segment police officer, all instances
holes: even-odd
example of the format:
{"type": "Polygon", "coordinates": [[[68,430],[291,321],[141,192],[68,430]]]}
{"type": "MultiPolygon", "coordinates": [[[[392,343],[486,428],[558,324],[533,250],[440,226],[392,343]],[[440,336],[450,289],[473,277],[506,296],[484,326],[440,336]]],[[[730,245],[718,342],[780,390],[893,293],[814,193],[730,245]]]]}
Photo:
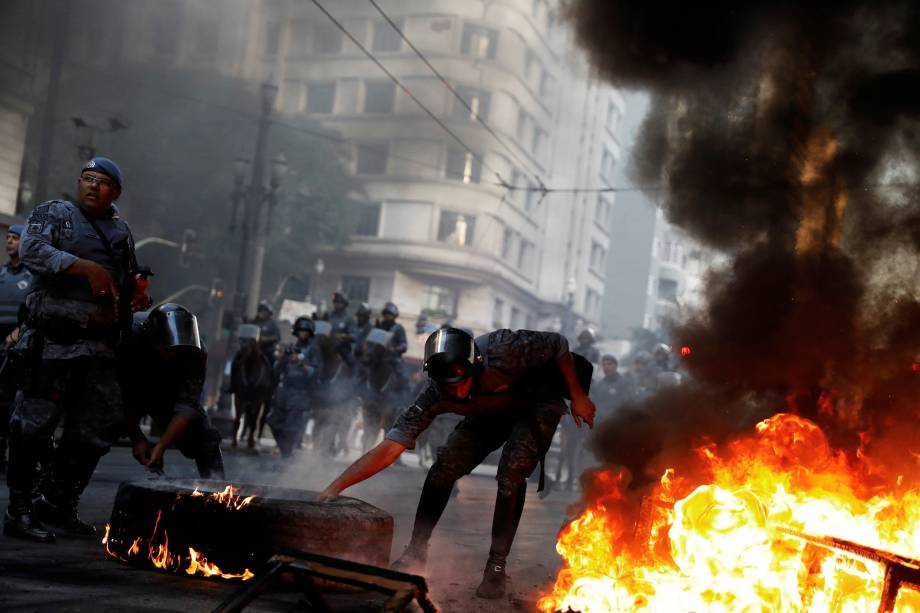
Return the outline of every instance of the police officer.
{"type": "Polygon", "coordinates": [[[357,308],[355,312],[355,331],[354,336],[355,340],[354,349],[354,356],[360,359],[362,355],[364,343],[373,326],[370,321],[371,311],[370,307],[367,302],[362,302],[357,308]]]}
{"type": "Polygon", "coordinates": [[[332,328],[331,335],[336,342],[335,347],[348,365],[352,367],[355,362],[353,354],[353,345],[355,340],[356,324],[355,319],[346,312],[349,304],[348,298],[342,293],[337,291],[332,295],[333,308],[332,312],[328,313],[326,318],[332,328]]]}
{"type": "Polygon", "coordinates": [[[255,317],[253,323],[259,326],[260,330],[259,343],[263,353],[270,363],[274,364],[276,357],[275,350],[280,338],[280,330],[276,322],[273,317],[273,310],[270,304],[266,301],[261,301],[257,307],[257,312],[255,317]]]}
{"type": "Polygon", "coordinates": [[[41,204],[29,215],[19,249],[24,264],[34,275],[33,287],[27,298],[27,319],[15,349],[29,367],[22,380],[23,394],[17,396],[10,425],[9,502],[3,530],[8,535],[45,542],[54,541],[54,534],[35,517],[30,496],[36,474],[36,454],[64,416],[64,434],[55,454],[49,482],[36,509],[41,520],[77,534],[93,535],[96,528],[79,520],[77,504],[99,461],[116,438],[124,419],[122,396],[116,373],[116,346],[120,337],[119,312],[130,326],[130,312],[149,307],[150,297],[129,287],[137,267],[131,231],[113,203],[122,192],[122,173],[113,160],[97,157],[84,164],[78,182],[78,203],[55,200],[41,204]]]}
{"type": "Polygon", "coordinates": [[[17,386],[11,365],[8,361],[8,350],[17,340],[21,314],[32,282],[32,275],[21,262],[19,255],[20,238],[24,227],[18,224],[10,227],[7,232],[5,246],[9,261],[0,268],[0,338],[3,342],[0,352],[0,362],[2,370],[0,374],[0,472],[6,472],[6,452],[11,408],[17,386]]]}
{"type": "Polygon", "coordinates": [[[135,313],[130,340],[123,344],[120,353],[120,377],[127,417],[126,429],[133,446],[133,455],[141,463],[156,471],[162,468],[165,451],[173,444],[186,457],[195,460],[201,478],[224,478],[224,468],[220,445],[221,435],[211,424],[201,403],[202,390],[205,382],[207,355],[200,340],[196,316],[181,305],[166,302],[149,312],[135,313]],[[153,446],[139,429],[139,421],[145,415],[150,415],[154,424],[164,432],[153,446]]]}
{"type": "Polygon", "coordinates": [[[296,341],[285,348],[275,367],[279,383],[275,393],[275,400],[271,412],[266,420],[275,438],[283,458],[290,458],[308,418],[311,388],[322,367],[322,354],[313,339],[315,328],[314,322],[308,317],[302,316],[297,318],[292,327],[292,334],[296,337],[296,341]]]}
{"type": "Polygon", "coordinates": [[[401,358],[408,348],[407,336],[404,327],[395,321],[399,315],[398,307],[392,302],[387,302],[381,312],[381,319],[376,326],[391,334],[390,342],[387,348],[388,358],[393,363],[397,384],[396,389],[400,391],[404,390],[407,384],[401,368],[401,358]]]}
{"type": "Polygon", "coordinates": [[[578,336],[578,345],[572,351],[582,356],[594,365],[600,363],[600,353],[596,345],[596,336],[594,332],[591,328],[585,328],[578,336]]]}
{"type": "Polygon", "coordinates": [[[319,500],[330,500],[350,486],[372,476],[394,462],[442,412],[458,413],[465,416],[440,452],[425,481],[410,542],[396,567],[417,572],[426,564],[428,540],[449,499],[456,480],[469,473],[493,451],[504,444],[497,475],[498,489],[494,513],[490,554],[477,595],[486,598],[498,598],[505,592],[505,565],[523,509],[527,480],[547,451],[561,416],[567,411],[563,396],[571,397],[571,412],[577,422],[593,423],[595,408],[587,393],[590,381],[590,366],[581,373],[563,335],[548,332],[497,330],[476,339],[463,330],[451,328],[436,331],[426,340],[424,368],[430,379],[428,386],[403,413],[383,441],[349,467],[322,492],[319,500]]]}

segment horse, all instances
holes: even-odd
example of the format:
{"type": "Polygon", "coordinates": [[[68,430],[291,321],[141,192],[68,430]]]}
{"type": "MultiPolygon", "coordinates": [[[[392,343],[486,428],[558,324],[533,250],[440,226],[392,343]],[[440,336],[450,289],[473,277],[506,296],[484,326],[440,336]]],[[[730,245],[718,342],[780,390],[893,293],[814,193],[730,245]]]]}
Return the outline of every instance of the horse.
{"type": "Polygon", "coordinates": [[[273,386],[273,370],[271,364],[256,342],[246,339],[241,341],[240,347],[233,359],[231,369],[231,391],[234,395],[236,409],[233,429],[232,446],[237,447],[237,434],[242,439],[248,432],[248,447],[254,450],[258,419],[261,412],[266,411],[273,386]],[[243,431],[239,432],[241,420],[245,417],[243,431]]]}
{"type": "MultiPolygon", "coordinates": [[[[348,452],[347,438],[353,415],[356,365],[353,355],[343,356],[340,342],[333,336],[322,333],[323,327],[318,327],[319,333],[315,338],[323,358],[323,364],[314,396],[313,414],[314,418],[313,449],[334,459],[341,451],[348,452]]],[[[316,322],[318,326],[325,322],[316,322]]]]}
{"type": "Polygon", "coordinates": [[[375,444],[381,429],[385,431],[391,427],[397,416],[397,406],[405,395],[405,382],[402,378],[399,362],[391,358],[388,349],[391,334],[376,327],[366,337],[363,355],[365,374],[360,391],[364,428],[362,445],[365,452],[375,444]]]}

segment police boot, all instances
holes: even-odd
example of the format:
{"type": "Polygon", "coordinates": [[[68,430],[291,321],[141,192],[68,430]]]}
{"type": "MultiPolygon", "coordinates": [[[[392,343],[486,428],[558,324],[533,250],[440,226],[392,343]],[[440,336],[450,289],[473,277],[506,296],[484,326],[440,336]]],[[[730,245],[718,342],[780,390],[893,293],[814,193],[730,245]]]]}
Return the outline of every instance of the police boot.
{"type": "Polygon", "coordinates": [[[3,532],[7,536],[45,543],[55,543],[55,536],[53,532],[45,527],[34,514],[31,506],[29,493],[15,490],[11,490],[8,508],[4,518],[4,527],[3,532]]]}
{"type": "Polygon", "coordinates": [[[74,536],[93,537],[98,533],[96,527],[81,520],[77,512],[76,505],[71,503],[55,504],[49,501],[46,497],[42,496],[34,502],[35,512],[41,520],[74,536]]]}
{"type": "Polygon", "coordinates": [[[391,565],[390,569],[410,574],[420,574],[424,573],[427,562],[427,545],[416,545],[410,542],[406,547],[402,555],[391,565]]]}
{"type": "Polygon", "coordinates": [[[505,560],[492,555],[490,555],[484,570],[482,581],[476,591],[476,595],[481,598],[490,599],[496,599],[501,597],[505,594],[506,583],[508,578],[505,572],[505,560]]]}

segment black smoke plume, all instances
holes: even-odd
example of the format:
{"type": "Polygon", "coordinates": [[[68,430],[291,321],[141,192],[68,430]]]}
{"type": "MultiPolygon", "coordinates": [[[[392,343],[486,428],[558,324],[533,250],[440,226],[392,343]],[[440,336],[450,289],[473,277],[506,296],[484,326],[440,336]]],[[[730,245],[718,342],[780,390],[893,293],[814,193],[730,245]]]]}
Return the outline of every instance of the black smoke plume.
{"type": "Polygon", "coordinates": [[[686,448],[702,437],[721,439],[776,411],[792,411],[818,421],[836,445],[851,451],[867,441],[896,440],[905,457],[915,441],[920,403],[920,311],[920,166],[920,5],[911,1],[707,2],[571,0],[565,13],[596,70],[614,85],[651,91],[654,99],[631,162],[635,183],[657,189],[668,219],[705,245],[729,255],[729,264],[709,275],[706,306],[674,329],[675,341],[693,348],[686,364],[694,383],[660,395],[601,426],[594,440],[595,453],[606,463],[628,465],[638,482],[655,477],[662,457],[686,448]]]}

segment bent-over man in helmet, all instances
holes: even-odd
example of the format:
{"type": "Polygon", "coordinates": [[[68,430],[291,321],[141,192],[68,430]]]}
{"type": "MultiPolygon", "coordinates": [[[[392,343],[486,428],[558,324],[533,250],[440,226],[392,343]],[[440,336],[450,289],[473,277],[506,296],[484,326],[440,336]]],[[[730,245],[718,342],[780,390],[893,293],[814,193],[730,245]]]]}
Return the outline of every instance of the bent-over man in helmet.
{"type": "Polygon", "coordinates": [[[130,340],[120,350],[119,377],[127,416],[126,431],[131,440],[135,459],[153,470],[162,470],[166,449],[173,445],[186,457],[195,461],[201,478],[224,478],[224,467],[220,445],[221,435],[211,424],[200,401],[205,380],[207,355],[200,340],[196,316],[183,306],[168,302],[150,311],[135,313],[130,340]],[[146,414],[163,433],[155,445],[151,444],[139,428],[139,421],[146,414]]]}
{"type": "Polygon", "coordinates": [[[321,493],[320,500],[330,500],[350,486],[371,477],[394,462],[440,414],[449,412],[464,415],[429,471],[420,498],[412,538],[395,567],[419,573],[425,566],[429,538],[448,502],[456,480],[469,473],[494,450],[504,445],[497,475],[498,484],[489,557],[477,595],[484,598],[499,598],[504,594],[506,581],[505,566],[524,506],[527,479],[541,461],[549,447],[561,416],[567,412],[564,396],[571,398],[571,412],[577,423],[593,424],[595,406],[588,396],[591,366],[584,361],[585,369],[578,368],[565,338],[557,333],[501,329],[475,339],[463,329],[449,328],[436,331],[426,340],[424,368],[431,381],[389,431],[383,441],[350,466],[321,493]]]}

